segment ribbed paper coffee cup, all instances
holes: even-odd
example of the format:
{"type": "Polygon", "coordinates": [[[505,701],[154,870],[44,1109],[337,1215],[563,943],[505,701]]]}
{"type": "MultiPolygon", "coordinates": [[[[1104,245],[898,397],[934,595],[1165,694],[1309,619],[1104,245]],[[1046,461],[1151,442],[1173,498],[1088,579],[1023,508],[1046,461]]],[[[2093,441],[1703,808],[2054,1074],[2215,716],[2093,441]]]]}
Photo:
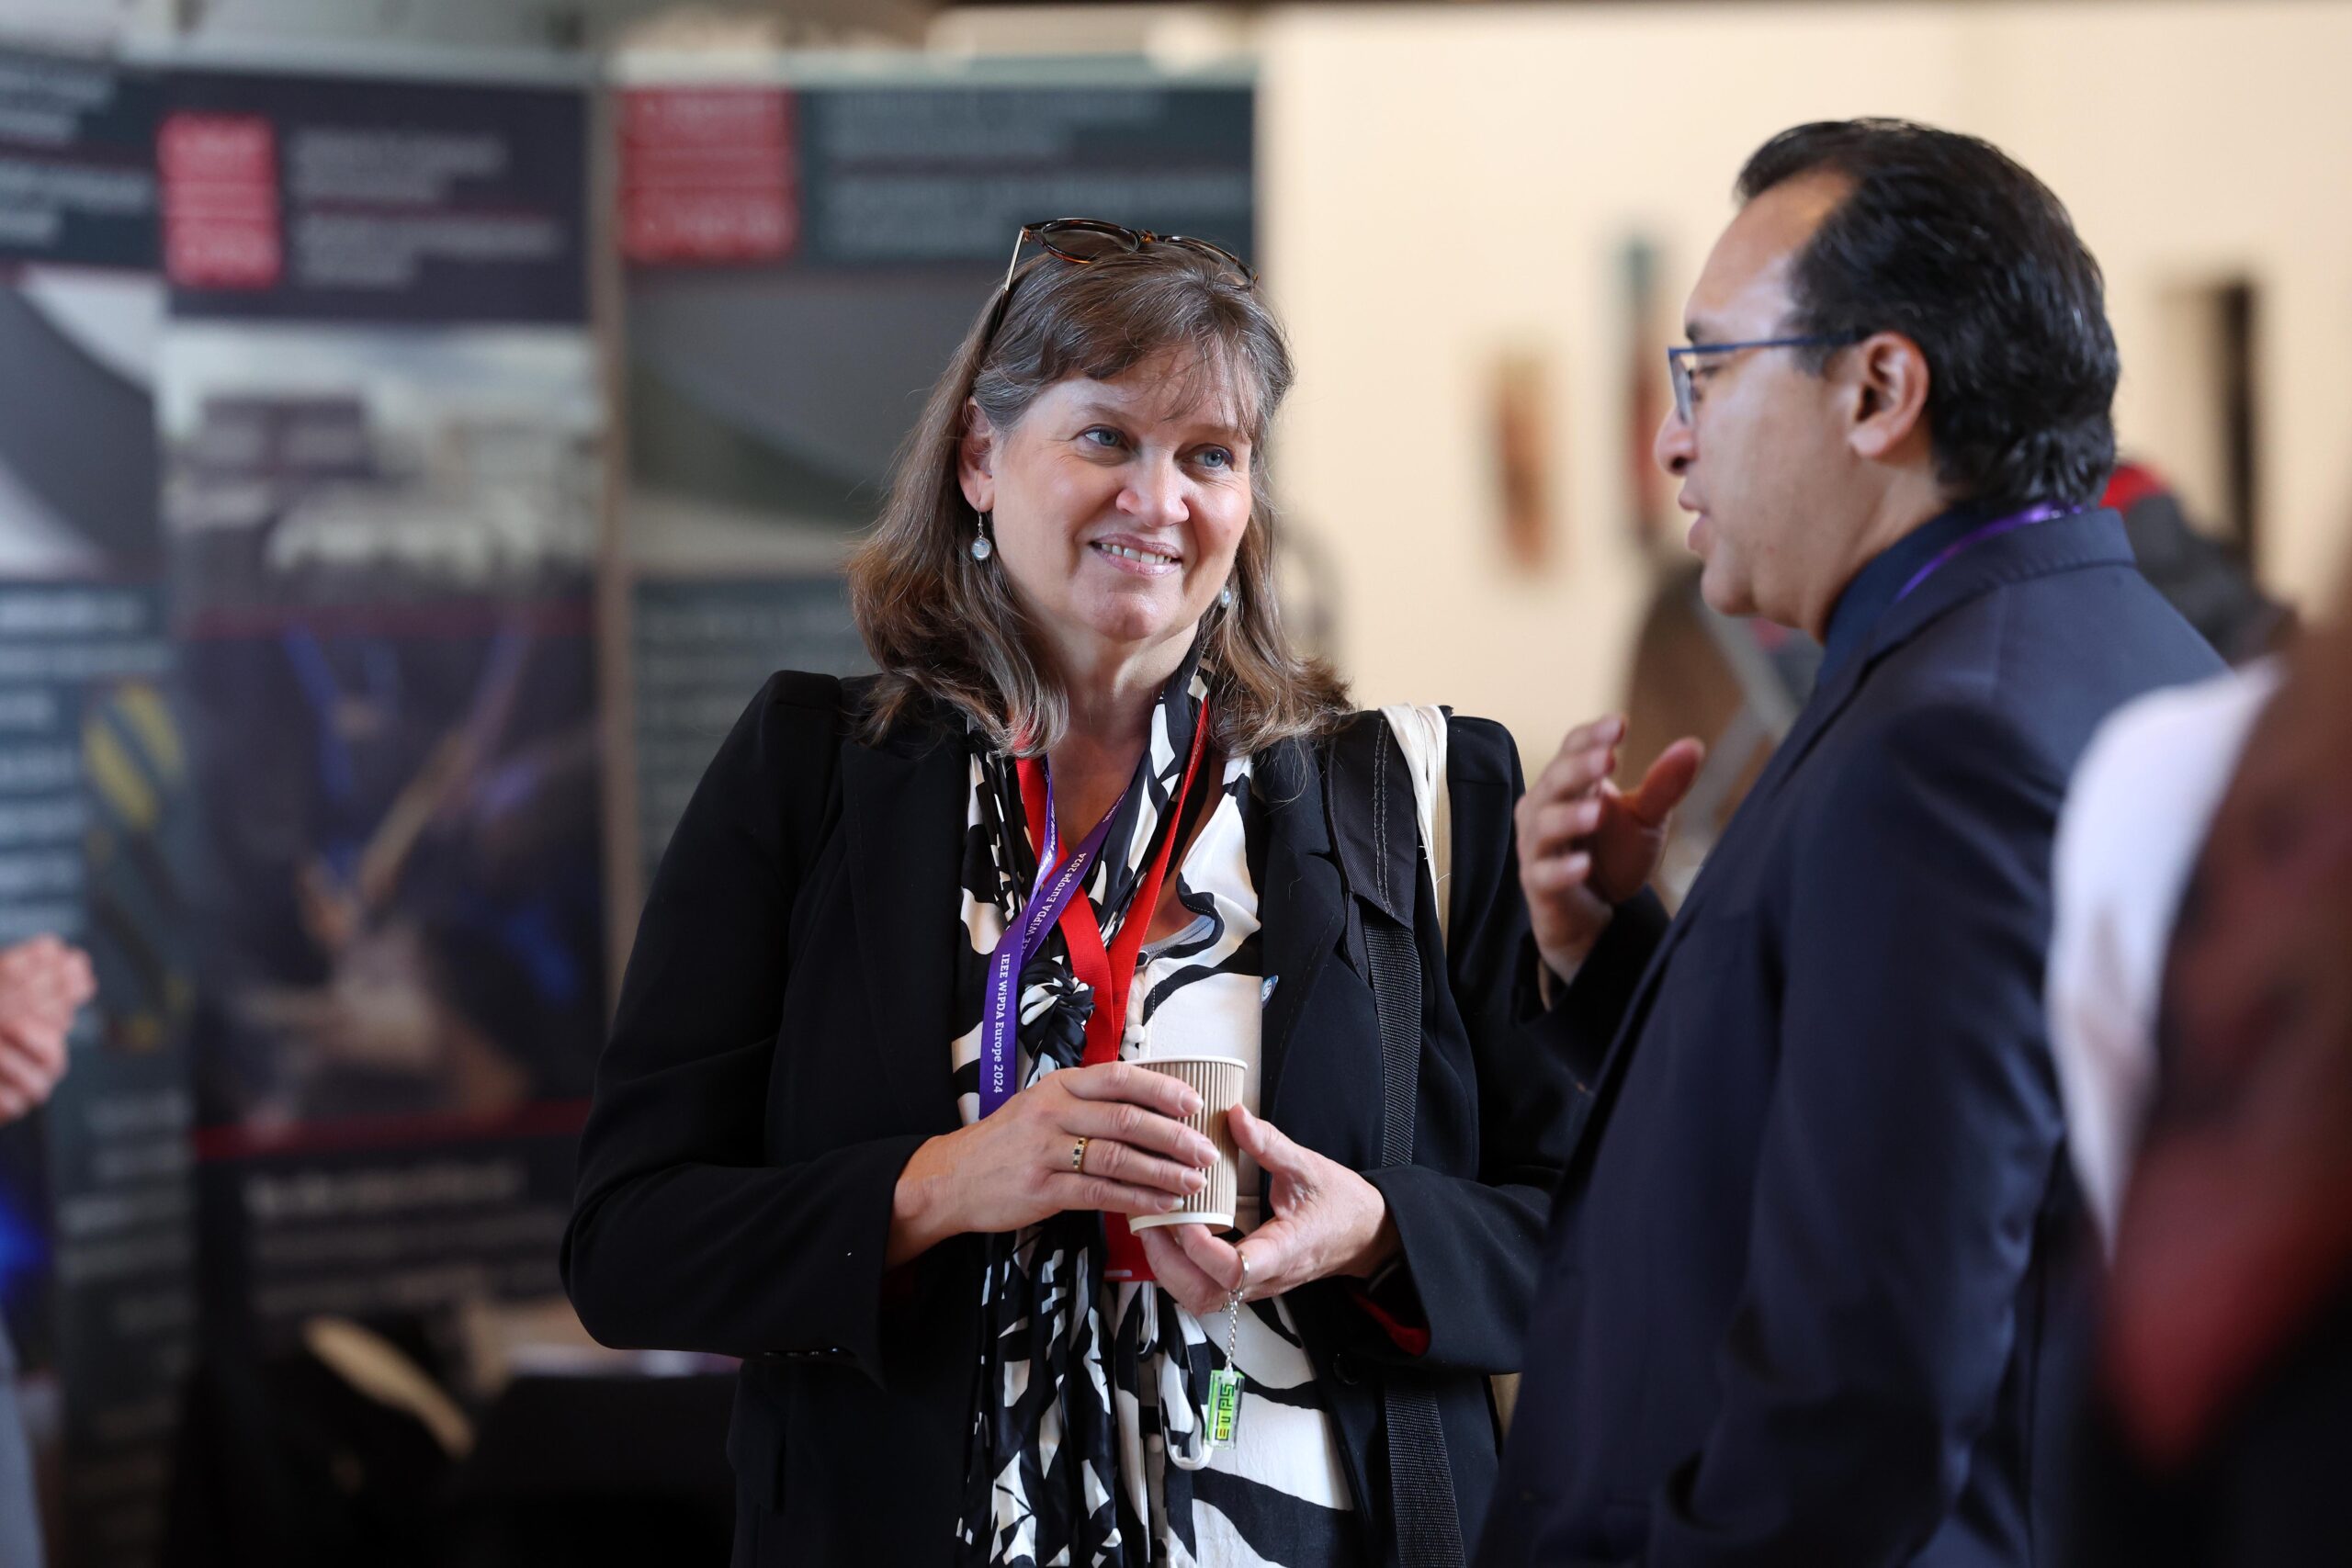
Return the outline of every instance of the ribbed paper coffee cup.
{"type": "Polygon", "coordinates": [[[1133,1217],[1128,1224],[1135,1230],[1171,1224],[1204,1224],[1218,1229],[1228,1228],[1234,1224],[1238,1187],[1238,1151],[1229,1129],[1227,1111],[1241,1101],[1246,1079],[1246,1064],[1233,1057],[1211,1055],[1166,1055],[1139,1059],[1135,1065],[1181,1079],[1201,1096],[1202,1109],[1186,1123],[1210,1139],[1219,1152],[1204,1188],[1193,1194],[1189,1207],[1177,1212],[1133,1217]]]}

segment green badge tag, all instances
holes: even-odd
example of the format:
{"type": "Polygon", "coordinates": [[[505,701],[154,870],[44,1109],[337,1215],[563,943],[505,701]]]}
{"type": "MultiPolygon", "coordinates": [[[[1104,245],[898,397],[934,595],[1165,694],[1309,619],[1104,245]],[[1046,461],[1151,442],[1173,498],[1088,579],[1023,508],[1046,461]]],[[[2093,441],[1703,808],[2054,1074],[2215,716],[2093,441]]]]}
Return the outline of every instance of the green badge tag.
{"type": "Polygon", "coordinates": [[[1241,1374],[1230,1368],[1216,1370],[1211,1373],[1207,1408],[1204,1413],[1205,1442],[1212,1447],[1230,1444],[1234,1439],[1243,1381],[1241,1374]]]}

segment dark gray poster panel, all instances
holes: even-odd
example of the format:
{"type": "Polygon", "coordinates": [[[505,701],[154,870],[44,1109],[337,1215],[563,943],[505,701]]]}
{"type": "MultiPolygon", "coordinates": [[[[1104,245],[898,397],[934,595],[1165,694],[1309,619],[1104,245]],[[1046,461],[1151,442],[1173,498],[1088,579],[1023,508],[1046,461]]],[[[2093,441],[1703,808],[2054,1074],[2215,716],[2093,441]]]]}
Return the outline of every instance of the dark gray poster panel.
{"type": "Polygon", "coordinates": [[[89,949],[100,993],[71,1035],[69,1071],[43,1113],[0,1137],[0,1275],[43,1449],[55,1457],[53,1544],[60,1562],[142,1562],[155,1542],[174,1393],[187,1360],[192,1312],[187,1031],[195,988],[183,935],[188,800],[183,740],[169,694],[169,660],[153,587],[56,582],[0,585],[0,947],[49,932],[89,949]]]}
{"type": "Polygon", "coordinates": [[[636,584],[632,615],[639,849],[648,883],[673,830],[714,753],[770,673],[783,668],[847,675],[871,668],[851,619],[842,581],[836,575],[645,579],[636,584]]]}
{"type": "Polygon", "coordinates": [[[76,1024],[70,1069],[42,1118],[52,1241],[47,1335],[25,1341],[30,1365],[51,1369],[57,1384],[59,1472],[53,1547],[61,1563],[137,1563],[153,1560],[178,1381],[189,1362],[193,1319],[187,1033],[197,994],[185,905],[193,805],[158,592],[153,586],[56,583],[0,587],[0,945],[51,931],[90,951],[99,998],[76,1024]]]}
{"type": "Polygon", "coordinates": [[[155,78],[105,61],[0,47],[0,260],[153,271],[156,264],[156,224],[153,149],[155,110],[155,78]]]}
{"type": "Polygon", "coordinates": [[[1253,91],[1246,87],[1118,86],[848,88],[803,94],[800,100],[807,224],[799,259],[812,268],[956,263],[1002,267],[1022,222],[1081,215],[1205,239],[1250,258],[1256,248],[1252,197],[1253,91]]]}
{"type": "Polygon", "coordinates": [[[781,664],[851,672],[865,664],[847,625],[837,578],[851,536],[875,518],[891,458],[955,348],[992,298],[1023,221],[1080,215],[1205,238],[1248,257],[1254,248],[1252,88],[1152,79],[1137,70],[1099,85],[939,82],[807,85],[641,85],[619,94],[620,242],[627,263],[629,490],[623,513],[640,626],[634,640],[641,855],[652,863],[710,750],[769,671],[781,664]]]}
{"type": "Polygon", "coordinates": [[[103,61],[0,49],[0,947],[48,931],[89,949],[99,997],[75,1026],[67,1073],[44,1112],[0,1134],[0,1291],[27,1362],[26,1386],[50,1483],[51,1554],[62,1564],[140,1564],[154,1558],[176,1381],[188,1362],[192,1331],[187,1050],[196,988],[184,915],[192,806],[160,588],[153,389],[163,290],[155,271],[154,79],[103,61]]]}
{"type": "Polygon", "coordinates": [[[168,77],[156,145],[163,196],[164,256],[176,315],[311,321],[373,321],[401,323],[578,323],[586,321],[585,181],[582,176],[586,97],[577,89],[299,75],[179,71],[168,77]]]}
{"type": "Polygon", "coordinates": [[[104,62],[0,48],[0,579],[153,575],[156,547],[156,470],[153,428],[153,366],[160,312],[152,147],[156,92],[152,79],[104,62]]]}
{"type": "Polygon", "coordinates": [[[207,72],[169,80],[158,140],[171,310],[161,396],[167,541],[198,799],[203,953],[195,1081],[207,1313],[262,1353],[289,1346],[317,1316],[434,1320],[484,1297],[550,1295],[572,1149],[602,1034],[604,886],[593,591],[605,420],[584,301],[585,95],[571,86],[207,72]]]}

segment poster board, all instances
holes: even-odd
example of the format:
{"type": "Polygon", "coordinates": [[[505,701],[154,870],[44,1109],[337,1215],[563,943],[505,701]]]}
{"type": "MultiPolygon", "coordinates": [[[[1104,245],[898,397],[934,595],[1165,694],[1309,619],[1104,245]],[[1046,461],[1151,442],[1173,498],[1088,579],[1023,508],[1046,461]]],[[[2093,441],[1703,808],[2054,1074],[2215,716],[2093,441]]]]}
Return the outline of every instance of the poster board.
{"type": "Polygon", "coordinates": [[[319,66],[188,64],[167,73],[156,141],[169,313],[163,361],[164,522],[200,818],[203,982],[194,1077],[207,1300],[216,1323],[278,1347],[311,1315],[433,1313],[473,1298],[550,1295],[572,1161],[605,1017],[602,776],[594,604],[606,422],[590,319],[589,95],[581,73],[362,74],[319,66]]]}

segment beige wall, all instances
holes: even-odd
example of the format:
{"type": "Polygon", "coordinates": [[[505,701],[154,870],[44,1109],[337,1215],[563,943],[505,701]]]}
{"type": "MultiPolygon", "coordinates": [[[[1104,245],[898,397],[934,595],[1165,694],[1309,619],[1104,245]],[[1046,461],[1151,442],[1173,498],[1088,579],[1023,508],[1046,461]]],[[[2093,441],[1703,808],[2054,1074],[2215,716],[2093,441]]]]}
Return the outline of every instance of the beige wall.
{"type": "Polygon", "coordinates": [[[2123,438],[2210,492],[2213,465],[2193,438],[2206,422],[2195,338],[2165,310],[2168,292],[2243,272],[2262,287],[2265,578],[2306,604],[2322,596],[2352,532],[2352,99],[2339,81],[2352,56],[2352,6],[2220,3],[1310,8],[1271,14],[1255,33],[1262,82],[1263,248],[1270,284],[1295,333],[1303,376],[1283,433],[1279,479],[1296,525],[1328,547],[1342,605],[1340,654],[1365,700],[1443,700],[1510,724],[1532,760],[1548,751],[1567,722],[1618,703],[1645,577],[1627,537],[1621,405],[1624,349],[1617,257],[1635,231],[1665,246],[1665,288],[1677,303],[1729,209],[1729,185],[1744,155],[1771,131],[1804,118],[1880,112],[1916,117],[1989,135],[2045,177],[2066,201],[2107,269],[2126,370],[2118,412],[2123,438]],[[1487,366],[1507,346],[1532,347],[1554,362],[1555,561],[1533,576],[1515,572],[1502,552],[1486,423],[1487,366]]]}
{"type": "Polygon", "coordinates": [[[1980,121],[2064,195],[2105,269],[2126,370],[2117,409],[2121,435],[2163,458],[2170,437],[2194,423],[2197,394],[2163,319],[2166,292],[2233,272],[2252,276],[2262,293],[2263,574],[2273,589],[2309,605],[2330,598],[2352,539],[2352,378],[2344,367],[2352,338],[2352,104],[2342,84],[2352,57],[2352,6],[2230,1],[2226,4],[2002,6],[1978,25],[1980,55],[1992,62],[1980,121]],[[2098,62],[2090,91],[2069,83],[2086,74],[2068,62],[2098,62]]]}

